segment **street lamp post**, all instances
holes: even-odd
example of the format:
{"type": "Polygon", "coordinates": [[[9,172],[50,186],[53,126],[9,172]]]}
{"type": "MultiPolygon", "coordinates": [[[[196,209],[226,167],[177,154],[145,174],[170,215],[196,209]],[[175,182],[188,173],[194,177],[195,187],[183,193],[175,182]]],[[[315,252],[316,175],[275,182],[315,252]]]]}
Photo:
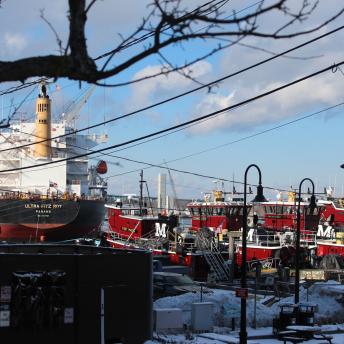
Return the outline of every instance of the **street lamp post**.
{"type": "Polygon", "coordinates": [[[296,242],[296,246],[295,267],[295,290],[294,303],[297,304],[299,303],[299,295],[300,273],[300,228],[301,216],[300,212],[301,194],[301,189],[303,182],[308,181],[312,184],[312,194],[310,204],[309,206],[311,210],[315,208],[316,206],[316,202],[314,192],[314,185],[313,181],[309,178],[305,178],[300,182],[299,187],[298,197],[297,216],[297,223],[296,242]]]}
{"type": "MultiPolygon", "coordinates": [[[[247,206],[246,202],[247,194],[247,176],[248,172],[251,167],[255,167],[258,171],[259,175],[259,184],[257,187],[257,193],[256,197],[251,202],[262,202],[266,201],[266,200],[263,194],[263,188],[261,182],[261,172],[258,166],[254,164],[250,164],[247,168],[245,172],[244,179],[244,193],[243,216],[242,244],[242,251],[241,274],[241,288],[246,289],[247,287],[247,269],[246,265],[247,261],[247,206]]],[[[246,298],[242,296],[241,301],[240,326],[240,344],[247,344],[246,318],[246,298]]]]}

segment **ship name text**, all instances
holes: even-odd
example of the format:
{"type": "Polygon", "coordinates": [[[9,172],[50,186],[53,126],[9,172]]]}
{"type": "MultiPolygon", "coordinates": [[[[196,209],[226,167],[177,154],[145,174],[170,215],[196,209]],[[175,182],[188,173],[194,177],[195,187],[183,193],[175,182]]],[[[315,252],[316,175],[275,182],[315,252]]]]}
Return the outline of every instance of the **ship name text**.
{"type": "Polygon", "coordinates": [[[25,204],[25,208],[30,209],[60,209],[62,208],[62,204],[45,204],[28,203],[30,204],[25,204]]]}

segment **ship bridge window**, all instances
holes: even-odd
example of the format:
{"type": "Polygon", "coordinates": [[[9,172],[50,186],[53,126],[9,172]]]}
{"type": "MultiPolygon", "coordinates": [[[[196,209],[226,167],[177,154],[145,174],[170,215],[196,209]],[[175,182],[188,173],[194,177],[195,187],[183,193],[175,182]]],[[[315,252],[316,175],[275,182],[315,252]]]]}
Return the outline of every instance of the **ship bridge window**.
{"type": "Polygon", "coordinates": [[[286,214],[290,214],[289,215],[293,214],[293,208],[290,206],[284,209],[286,209],[286,214]]]}
{"type": "Polygon", "coordinates": [[[311,208],[309,207],[307,207],[306,214],[309,215],[317,215],[318,213],[318,208],[314,208],[313,211],[314,212],[311,212],[311,208]]]}
{"type": "Polygon", "coordinates": [[[209,212],[207,207],[203,207],[202,210],[202,214],[205,215],[209,215],[209,212]]]}
{"type": "Polygon", "coordinates": [[[232,208],[231,211],[231,215],[235,216],[239,215],[240,209],[241,208],[234,207],[236,208],[232,208]]]}
{"type": "Polygon", "coordinates": [[[283,206],[276,206],[276,214],[283,214],[283,206]]]}
{"type": "Polygon", "coordinates": [[[201,213],[200,212],[200,208],[196,207],[192,209],[194,210],[193,211],[194,213],[192,214],[196,215],[200,215],[201,213]]]}
{"type": "Polygon", "coordinates": [[[194,208],[189,208],[191,215],[194,215],[194,208]]]}
{"type": "Polygon", "coordinates": [[[220,207],[218,207],[214,209],[217,216],[218,215],[219,216],[224,215],[224,208],[220,207]]]}

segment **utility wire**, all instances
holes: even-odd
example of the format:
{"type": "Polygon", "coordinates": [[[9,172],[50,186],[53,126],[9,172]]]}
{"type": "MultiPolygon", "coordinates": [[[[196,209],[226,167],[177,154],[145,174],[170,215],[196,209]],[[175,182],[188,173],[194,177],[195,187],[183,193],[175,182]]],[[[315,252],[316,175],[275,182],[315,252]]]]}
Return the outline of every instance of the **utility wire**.
{"type": "MultiPolygon", "coordinates": [[[[93,60],[95,61],[104,58],[108,56],[113,55],[119,52],[137,44],[143,42],[147,39],[152,37],[156,34],[154,32],[150,32],[145,34],[140,37],[133,39],[127,43],[123,45],[121,45],[117,48],[113,50],[98,56],[93,60]]],[[[194,9],[194,10],[183,15],[181,18],[186,17],[191,14],[199,10],[203,7],[211,5],[211,7],[214,7],[215,9],[208,13],[205,12],[204,14],[207,15],[211,14],[214,11],[224,6],[230,0],[222,0],[217,3],[217,4],[212,5],[210,4],[216,1],[212,0],[194,9]]],[[[167,24],[165,24],[161,31],[162,33],[172,27],[170,26],[172,25],[167,24]]],[[[259,3],[263,2],[263,0],[261,0],[255,4],[247,7],[237,12],[238,13],[239,13],[259,3]]]]}
{"type": "MultiPolygon", "coordinates": [[[[168,161],[167,163],[175,162],[184,159],[192,157],[216,149],[249,139],[256,136],[264,134],[268,132],[273,131],[308,118],[315,116],[338,107],[344,105],[344,102],[342,102],[337,104],[312,113],[295,119],[282,124],[259,132],[251,135],[246,136],[236,140],[201,151],[168,161]]],[[[182,170],[162,165],[145,162],[119,156],[116,156],[109,154],[106,155],[127,161],[128,161],[140,164],[149,165],[145,169],[151,168],[155,168],[168,169],[179,173],[183,173],[204,178],[220,180],[242,185],[245,183],[234,180],[229,180],[224,178],[211,176],[207,175],[201,175],[194,172],[182,170]]],[[[129,171],[114,175],[103,178],[108,179],[140,171],[143,169],[141,168],[135,170],[129,171]]],[[[280,191],[288,192],[289,190],[268,186],[263,186],[267,189],[275,190],[277,189],[280,191]]],[[[7,210],[11,210],[17,208],[17,206],[11,206],[3,210],[4,206],[0,206],[1,211],[7,210]]],[[[16,194],[18,191],[13,191],[5,189],[0,189],[0,191],[12,193],[16,194]]],[[[19,191],[20,194],[32,194],[32,193],[21,191],[19,191]]],[[[254,184],[247,184],[250,186],[257,186],[254,184]]],[[[54,168],[52,167],[48,167],[43,169],[54,168]]],[[[193,187],[191,188],[200,189],[197,187],[193,187]]],[[[38,171],[44,168],[37,170],[38,171]]]]}
{"type": "Polygon", "coordinates": [[[50,165],[64,161],[67,161],[106,151],[111,149],[120,147],[159,135],[176,129],[185,127],[190,124],[198,122],[207,118],[210,118],[222,113],[229,111],[257,100],[265,97],[271,94],[275,93],[292,86],[306,80],[338,67],[344,64],[344,60],[338,63],[322,69],[298,79],[253,97],[252,97],[233,105],[216,111],[179,124],[171,127],[148,134],[143,136],[120,143],[96,150],[95,150],[90,153],[79,154],[75,156],[48,162],[22,167],[4,170],[0,170],[0,172],[9,172],[33,168],[37,167],[50,165]]]}
{"type": "Polygon", "coordinates": [[[188,95],[205,88],[208,88],[213,85],[221,82],[227,79],[257,67],[295,50],[299,49],[303,47],[321,39],[337,32],[343,29],[344,25],[337,28],[322,35],[316,37],[312,39],[294,47],[277,54],[252,65],[208,83],[166,99],[161,101],[139,109],[117,117],[89,126],[79,129],[74,130],[70,133],[67,133],[50,138],[45,139],[38,141],[34,143],[30,143],[10,148],[0,150],[0,152],[9,151],[9,150],[18,149],[40,143],[72,135],[104,125],[114,122],[118,120],[132,116],[144,111],[148,110],[167,103],[188,95]]]}
{"type": "MultiPolygon", "coordinates": [[[[295,119],[287,122],[259,132],[240,138],[236,140],[212,147],[208,149],[197,152],[187,155],[171,160],[167,161],[167,163],[171,163],[192,157],[202,154],[240,142],[247,140],[251,138],[265,134],[269,132],[274,131],[287,126],[323,113],[327,111],[331,110],[344,105],[344,102],[342,102],[323,109],[301,117],[295,119]]],[[[145,162],[119,156],[109,155],[111,156],[120,159],[136,163],[148,165],[146,169],[154,167],[165,169],[169,169],[180,173],[184,173],[184,170],[175,169],[170,167],[168,168],[165,166],[157,164],[153,164],[145,162]]],[[[104,179],[108,179],[140,171],[142,168],[134,170],[125,172],[105,177],[104,179]]],[[[188,174],[192,174],[194,173],[187,170],[188,174]]],[[[210,178],[214,178],[209,176],[208,176],[210,178]]],[[[220,179],[219,177],[215,179],[220,179]]]]}

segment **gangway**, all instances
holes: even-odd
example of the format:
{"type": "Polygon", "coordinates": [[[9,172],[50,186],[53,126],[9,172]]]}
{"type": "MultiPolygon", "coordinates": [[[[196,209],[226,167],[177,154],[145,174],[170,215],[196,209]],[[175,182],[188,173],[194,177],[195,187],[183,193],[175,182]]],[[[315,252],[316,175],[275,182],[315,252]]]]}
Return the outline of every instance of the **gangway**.
{"type": "Polygon", "coordinates": [[[200,231],[198,234],[198,238],[197,245],[199,249],[203,252],[203,255],[209,266],[214,272],[215,276],[217,282],[222,281],[230,280],[231,277],[229,267],[225,261],[221,253],[217,247],[217,245],[213,237],[207,237],[204,232],[200,231]]]}

